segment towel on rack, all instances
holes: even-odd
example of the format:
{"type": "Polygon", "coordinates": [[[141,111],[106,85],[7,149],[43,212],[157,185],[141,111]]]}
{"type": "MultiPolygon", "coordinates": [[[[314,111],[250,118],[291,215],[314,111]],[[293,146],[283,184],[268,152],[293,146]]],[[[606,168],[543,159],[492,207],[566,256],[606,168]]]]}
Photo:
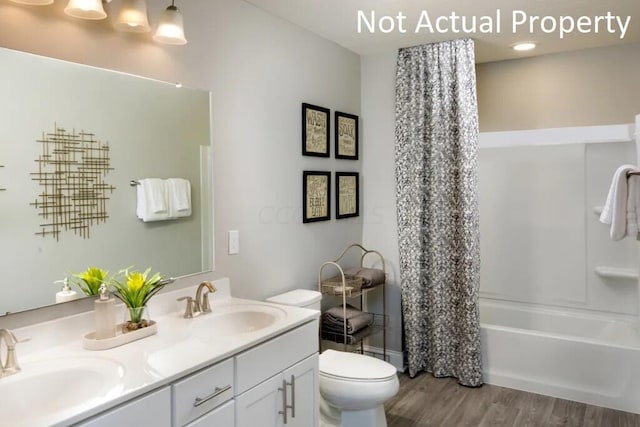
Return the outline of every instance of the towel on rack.
{"type": "Polygon", "coordinates": [[[137,188],[137,206],[136,211],[137,217],[141,219],[145,222],[158,221],[169,219],[165,186],[163,179],[153,178],[140,179],[137,188]]]}
{"type": "Polygon", "coordinates": [[[603,210],[600,216],[600,222],[611,225],[610,232],[611,239],[615,241],[620,240],[625,237],[632,237],[638,239],[640,212],[640,176],[626,176],[630,172],[639,172],[638,167],[631,165],[622,165],[615,171],[603,210]]]}
{"type": "Polygon", "coordinates": [[[322,314],[322,326],[323,330],[344,334],[344,324],[346,321],[347,329],[347,334],[352,334],[372,324],[373,322],[373,316],[369,313],[363,312],[348,304],[347,304],[345,312],[342,305],[328,309],[322,314]]]}
{"type": "Polygon", "coordinates": [[[190,216],[192,212],[191,205],[191,186],[188,180],[180,178],[171,178],[166,180],[167,197],[169,209],[169,217],[172,218],[186,217],[190,216]]]}
{"type": "Polygon", "coordinates": [[[362,288],[368,288],[372,287],[385,283],[385,274],[383,270],[370,268],[353,267],[355,268],[350,268],[344,271],[345,275],[348,275],[363,278],[363,283],[362,288]]]}

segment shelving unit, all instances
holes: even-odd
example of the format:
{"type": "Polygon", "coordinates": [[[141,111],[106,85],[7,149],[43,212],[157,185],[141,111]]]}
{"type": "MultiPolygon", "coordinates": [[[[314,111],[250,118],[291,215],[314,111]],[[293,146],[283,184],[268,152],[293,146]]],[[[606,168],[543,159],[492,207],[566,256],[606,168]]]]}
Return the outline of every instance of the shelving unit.
{"type": "Polygon", "coordinates": [[[386,273],[384,259],[380,253],[374,250],[369,250],[358,244],[350,244],[337,259],[323,263],[319,269],[318,278],[318,289],[324,295],[342,298],[343,322],[343,332],[326,331],[321,325],[321,336],[322,340],[343,344],[343,350],[347,351],[355,346],[360,353],[365,353],[364,342],[366,338],[382,332],[382,352],[368,351],[374,356],[382,356],[383,360],[387,361],[386,342],[387,316],[386,311],[386,273]],[[372,322],[364,333],[358,334],[356,330],[353,334],[348,334],[346,317],[347,301],[358,297],[360,301],[360,310],[364,309],[367,295],[370,291],[382,288],[382,313],[366,313],[372,316],[372,322]],[[366,286],[365,281],[362,277],[346,274],[340,263],[350,251],[359,249],[362,253],[360,259],[360,269],[364,269],[364,259],[371,254],[379,258],[381,269],[365,269],[383,278],[379,283],[372,283],[371,286],[366,286]],[[329,278],[323,278],[325,267],[333,266],[339,271],[339,275],[329,278]]]}

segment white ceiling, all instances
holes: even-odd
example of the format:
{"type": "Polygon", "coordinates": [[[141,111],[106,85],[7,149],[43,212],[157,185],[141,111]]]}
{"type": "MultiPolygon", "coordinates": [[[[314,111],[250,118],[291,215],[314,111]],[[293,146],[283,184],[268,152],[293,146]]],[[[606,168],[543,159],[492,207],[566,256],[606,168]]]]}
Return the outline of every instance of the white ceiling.
{"type": "Polygon", "coordinates": [[[615,44],[640,42],[640,0],[245,0],[273,14],[296,24],[357,53],[363,55],[387,52],[398,48],[470,36],[476,41],[476,52],[477,62],[489,62],[519,57],[568,51],[615,44]],[[604,27],[599,34],[582,34],[577,31],[561,40],[557,34],[546,34],[538,29],[532,34],[522,26],[516,35],[512,33],[512,10],[522,10],[530,16],[571,16],[575,17],[586,16],[592,17],[605,15],[610,11],[613,15],[632,16],[625,39],[620,40],[620,34],[609,34],[604,27]],[[414,30],[422,11],[426,10],[433,21],[439,16],[449,16],[453,10],[458,15],[469,16],[495,16],[497,8],[502,10],[502,26],[500,34],[432,34],[423,30],[416,35],[414,30]],[[373,10],[378,18],[384,15],[396,16],[400,12],[407,16],[405,26],[407,32],[403,34],[398,31],[385,34],[380,32],[357,34],[358,10],[363,10],[368,17],[373,10]],[[515,52],[509,47],[515,43],[523,40],[533,40],[539,43],[539,48],[525,54],[515,52]]]}

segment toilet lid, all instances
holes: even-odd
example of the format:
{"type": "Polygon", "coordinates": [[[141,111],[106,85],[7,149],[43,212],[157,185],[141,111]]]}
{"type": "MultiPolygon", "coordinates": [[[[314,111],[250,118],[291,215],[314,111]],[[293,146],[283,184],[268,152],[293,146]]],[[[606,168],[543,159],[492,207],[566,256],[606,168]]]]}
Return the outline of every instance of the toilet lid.
{"type": "Polygon", "coordinates": [[[326,374],[337,377],[349,379],[366,380],[376,380],[385,379],[396,375],[396,369],[393,365],[373,357],[354,353],[342,352],[331,350],[326,350],[319,356],[319,368],[320,374],[326,374]]]}

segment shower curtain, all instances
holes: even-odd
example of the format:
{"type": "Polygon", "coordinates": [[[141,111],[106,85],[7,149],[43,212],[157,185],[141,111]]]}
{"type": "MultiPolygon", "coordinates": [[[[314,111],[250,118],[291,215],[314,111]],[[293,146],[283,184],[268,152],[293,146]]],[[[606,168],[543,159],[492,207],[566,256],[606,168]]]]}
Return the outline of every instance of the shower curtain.
{"type": "Polygon", "coordinates": [[[396,139],[395,152],[398,228],[403,315],[409,372],[412,377],[422,370],[431,372],[437,377],[454,376],[462,385],[477,386],[482,385],[478,298],[479,278],[479,226],[476,176],[478,123],[473,40],[464,39],[400,49],[398,54],[396,84],[396,139]]]}

